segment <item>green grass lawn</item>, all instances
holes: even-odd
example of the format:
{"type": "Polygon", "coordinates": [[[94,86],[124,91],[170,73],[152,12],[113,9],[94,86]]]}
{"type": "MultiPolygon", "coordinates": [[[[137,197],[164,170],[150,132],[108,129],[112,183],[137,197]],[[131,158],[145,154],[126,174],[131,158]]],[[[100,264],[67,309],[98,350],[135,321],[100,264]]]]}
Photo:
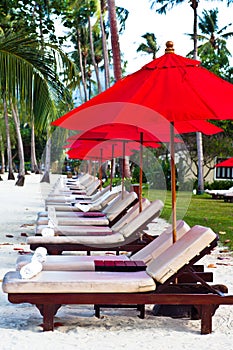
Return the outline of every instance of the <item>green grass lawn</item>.
{"type": "MultiPolygon", "coordinates": [[[[197,225],[197,224],[210,227],[215,233],[219,234],[220,242],[227,246],[233,251],[233,203],[226,203],[222,200],[213,200],[208,194],[198,195],[191,195],[184,192],[179,192],[177,198],[177,218],[183,219],[191,226],[197,225]]],[[[161,217],[171,222],[171,192],[166,192],[166,197],[162,196],[158,191],[150,190],[144,193],[144,196],[151,200],[162,199],[165,204],[163,212],[161,213],[161,217]]]]}

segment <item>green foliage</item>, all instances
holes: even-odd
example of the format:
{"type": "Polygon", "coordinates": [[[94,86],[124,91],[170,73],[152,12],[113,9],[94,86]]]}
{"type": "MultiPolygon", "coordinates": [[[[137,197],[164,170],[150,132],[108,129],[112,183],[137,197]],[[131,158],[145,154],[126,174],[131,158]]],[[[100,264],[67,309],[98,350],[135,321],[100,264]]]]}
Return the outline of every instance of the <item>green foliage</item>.
{"type": "Polygon", "coordinates": [[[231,187],[233,187],[233,181],[228,180],[224,180],[218,181],[216,180],[210,183],[206,182],[205,183],[205,189],[214,190],[227,190],[231,187]]]}
{"type": "MultiPolygon", "coordinates": [[[[222,200],[214,200],[209,197],[206,193],[202,195],[192,195],[191,200],[186,213],[182,217],[191,227],[195,225],[201,225],[210,227],[213,231],[219,234],[220,244],[228,245],[230,249],[233,250],[233,203],[226,203],[222,200]],[[224,242],[229,239],[229,242],[224,242]]],[[[171,216],[171,192],[168,191],[167,194],[164,208],[161,214],[161,218],[169,220],[171,216]]],[[[151,201],[159,198],[157,191],[152,190],[148,192],[148,197],[151,201]]],[[[179,196],[183,197],[185,201],[186,192],[179,192],[179,196]]]]}
{"type": "MultiPolygon", "coordinates": [[[[198,47],[198,56],[199,56],[203,66],[217,75],[221,76],[222,78],[229,79],[230,65],[229,58],[231,54],[227,47],[227,40],[233,36],[233,32],[227,32],[227,30],[231,25],[231,23],[226,25],[220,29],[218,26],[218,9],[214,9],[208,11],[203,9],[202,16],[198,16],[199,20],[198,26],[201,32],[202,33],[197,35],[197,40],[202,43],[198,47]]],[[[188,54],[191,58],[193,55],[193,51],[188,54]]],[[[189,34],[192,39],[194,34],[189,34]]]]}
{"type": "MultiPolygon", "coordinates": [[[[135,165],[133,169],[132,176],[132,183],[139,183],[140,173],[140,167],[137,165],[135,165]]],[[[143,175],[142,182],[145,183],[147,182],[147,178],[144,172],[143,171],[143,175]]]]}
{"type": "Polygon", "coordinates": [[[143,37],[146,41],[146,45],[145,43],[141,43],[137,49],[137,52],[143,52],[148,54],[152,54],[153,59],[157,58],[156,57],[156,55],[160,48],[157,44],[157,40],[154,33],[149,33],[147,32],[146,34],[142,35],[142,39],[143,37]]]}

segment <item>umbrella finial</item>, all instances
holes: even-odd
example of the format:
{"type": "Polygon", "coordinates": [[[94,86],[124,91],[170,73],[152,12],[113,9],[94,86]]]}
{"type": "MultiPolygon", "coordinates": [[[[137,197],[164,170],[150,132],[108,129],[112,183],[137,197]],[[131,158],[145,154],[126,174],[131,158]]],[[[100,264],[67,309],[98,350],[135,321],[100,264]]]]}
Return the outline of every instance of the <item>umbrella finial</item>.
{"type": "Polygon", "coordinates": [[[167,40],[166,45],[165,53],[174,53],[173,41],[172,43],[172,41],[168,41],[167,40]]]}

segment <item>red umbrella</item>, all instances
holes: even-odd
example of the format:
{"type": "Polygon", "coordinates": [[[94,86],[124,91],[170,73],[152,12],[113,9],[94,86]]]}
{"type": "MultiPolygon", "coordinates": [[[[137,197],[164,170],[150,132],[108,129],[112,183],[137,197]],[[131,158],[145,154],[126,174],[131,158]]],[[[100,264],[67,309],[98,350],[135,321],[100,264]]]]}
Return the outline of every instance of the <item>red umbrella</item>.
{"type": "MultiPolygon", "coordinates": [[[[104,116],[96,115],[92,107],[98,105],[113,102],[120,102],[131,103],[147,107],[162,115],[171,122],[216,119],[233,119],[232,104],[233,84],[227,82],[201,66],[200,61],[189,59],[175,54],[170,42],[167,42],[167,53],[159,58],[154,60],[146,65],[136,72],[118,81],[110,88],[73,110],[69,112],[54,122],[53,125],[61,126],[67,128],[81,130],[88,128],[86,123],[82,124],[81,114],[78,112],[85,111],[90,107],[91,116],[90,121],[97,120],[107,117],[107,122],[114,121],[115,116],[112,118],[111,107],[106,106],[107,110],[104,116]]],[[[128,123],[134,120],[134,115],[128,115],[128,123]]]]}
{"type": "Polygon", "coordinates": [[[232,158],[226,159],[226,160],[215,165],[215,167],[233,167],[233,156],[232,158]]]}
{"type": "MultiPolygon", "coordinates": [[[[160,132],[168,129],[166,123],[171,122],[171,158],[172,180],[173,231],[174,241],[176,238],[176,234],[175,230],[176,222],[176,211],[175,174],[173,141],[174,133],[179,133],[183,131],[179,127],[184,123],[191,122],[195,120],[221,119],[233,119],[232,101],[233,99],[233,85],[220,78],[209,71],[202,67],[199,61],[185,58],[174,53],[173,44],[169,41],[167,44],[166,54],[144,66],[138,71],[122,79],[116,83],[110,88],[79,107],[71,111],[53,123],[55,125],[71,129],[82,130],[92,128],[96,126],[112,122],[132,124],[150,131],[154,135],[159,137],[160,132]],[[176,129],[174,132],[174,125],[176,129]]],[[[192,131],[203,131],[200,129],[198,130],[196,125],[192,131]]]]}
{"type": "MultiPolygon", "coordinates": [[[[143,129],[136,126],[132,125],[117,123],[112,123],[99,126],[80,134],[75,135],[69,138],[70,143],[67,147],[75,148],[80,145],[80,141],[86,141],[93,140],[93,142],[100,142],[100,147],[102,142],[109,140],[114,141],[119,143],[119,141],[124,143],[129,149],[138,149],[140,143],[140,163],[139,186],[139,209],[141,212],[142,206],[142,179],[143,175],[142,172],[143,146],[155,148],[159,147],[158,142],[161,142],[161,138],[165,142],[169,142],[169,134],[162,136],[161,134],[160,140],[149,132],[143,129]],[[138,142],[138,144],[135,143],[138,142]]],[[[180,142],[182,141],[176,138],[175,142],[180,142]]],[[[117,157],[115,151],[114,153],[114,157],[117,157]]],[[[124,181],[124,174],[123,176],[123,183],[124,181]]],[[[112,156],[113,159],[113,153],[112,156]]],[[[124,155],[123,158],[124,161],[124,155]]]]}
{"type": "MultiPolygon", "coordinates": [[[[88,159],[99,158],[100,164],[104,161],[112,159],[118,157],[122,157],[124,161],[126,155],[131,155],[133,150],[140,150],[140,144],[136,142],[132,142],[128,143],[124,141],[120,142],[116,140],[94,139],[86,138],[88,139],[79,139],[69,145],[64,147],[70,147],[70,149],[67,153],[69,158],[82,159],[88,159]]],[[[124,174],[122,174],[122,196],[123,198],[124,178],[124,174]]],[[[100,168],[100,180],[102,180],[102,176],[101,165],[100,168]]],[[[111,175],[112,173],[112,168],[113,162],[111,162],[111,175]]],[[[111,178],[112,181],[112,175],[111,178]]]]}

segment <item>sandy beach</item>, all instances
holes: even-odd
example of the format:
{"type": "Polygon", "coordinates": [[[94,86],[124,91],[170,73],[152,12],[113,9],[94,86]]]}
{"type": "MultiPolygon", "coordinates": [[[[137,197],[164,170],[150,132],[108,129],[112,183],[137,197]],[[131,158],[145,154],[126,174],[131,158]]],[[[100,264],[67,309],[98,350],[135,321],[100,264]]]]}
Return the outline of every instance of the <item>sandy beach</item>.
{"type": "MultiPolygon", "coordinates": [[[[1,290],[0,295],[0,337],[2,350],[35,350],[39,349],[52,350],[76,349],[83,350],[117,349],[147,350],[182,349],[203,350],[208,348],[229,350],[233,348],[233,306],[220,306],[213,318],[213,333],[208,335],[200,335],[200,320],[190,320],[186,318],[173,319],[169,317],[154,317],[151,311],[153,306],[147,306],[146,319],[137,318],[137,311],[133,309],[108,309],[102,310],[100,320],[94,317],[93,307],[87,306],[74,306],[70,305],[64,306],[59,310],[55,319],[57,327],[54,332],[42,332],[42,319],[37,309],[29,304],[14,305],[8,302],[7,297],[1,290]]],[[[44,196],[47,189],[43,189],[40,183],[40,175],[31,174],[26,176],[25,187],[15,187],[15,181],[6,181],[6,174],[1,177],[5,180],[0,182],[1,205],[0,210],[0,255],[1,259],[0,272],[1,282],[5,273],[15,269],[15,263],[21,249],[26,252],[30,250],[26,243],[26,236],[34,234],[35,220],[39,211],[44,210],[44,196]]],[[[202,262],[208,271],[214,271],[214,283],[219,283],[227,285],[230,293],[233,293],[233,258],[231,252],[226,251],[223,247],[217,247],[212,254],[203,258],[202,262]],[[208,264],[213,264],[216,268],[208,268],[208,264]]]]}

